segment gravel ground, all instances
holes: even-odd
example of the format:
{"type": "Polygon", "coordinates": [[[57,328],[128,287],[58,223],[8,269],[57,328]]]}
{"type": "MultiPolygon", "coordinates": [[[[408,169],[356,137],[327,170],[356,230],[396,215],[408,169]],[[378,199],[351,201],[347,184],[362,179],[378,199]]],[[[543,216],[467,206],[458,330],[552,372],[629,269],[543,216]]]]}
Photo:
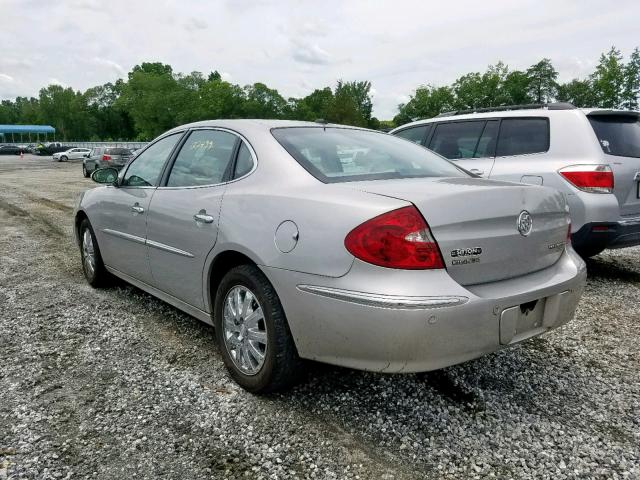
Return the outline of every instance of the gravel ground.
{"type": "Polygon", "coordinates": [[[306,381],[289,393],[260,398],[240,390],[226,375],[211,328],[140,291],[124,284],[110,289],[93,290],[83,281],[78,253],[71,240],[72,206],[78,193],[93,184],[82,178],[79,163],[52,163],[49,158],[0,156],[0,478],[165,478],[362,478],[404,479],[425,478],[640,478],[640,248],[605,253],[588,262],[589,282],[574,321],[563,328],[513,348],[446,370],[419,375],[385,376],[311,364],[306,381]]]}

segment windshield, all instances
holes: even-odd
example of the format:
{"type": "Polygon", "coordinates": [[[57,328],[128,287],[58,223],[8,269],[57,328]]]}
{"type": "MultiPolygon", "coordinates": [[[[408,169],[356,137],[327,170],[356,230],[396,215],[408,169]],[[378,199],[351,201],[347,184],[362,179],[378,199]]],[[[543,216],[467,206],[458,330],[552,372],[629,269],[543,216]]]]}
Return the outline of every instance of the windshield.
{"type": "Polygon", "coordinates": [[[272,134],[281,145],[307,170],[318,179],[326,183],[399,178],[434,177],[463,177],[468,175],[443,158],[422,147],[393,136],[371,131],[331,127],[290,127],[273,129],[272,134]]]}
{"type": "Polygon", "coordinates": [[[640,157],[640,124],[636,116],[606,115],[596,115],[588,117],[591,124],[595,132],[604,153],[616,156],[633,157],[640,157]]]}

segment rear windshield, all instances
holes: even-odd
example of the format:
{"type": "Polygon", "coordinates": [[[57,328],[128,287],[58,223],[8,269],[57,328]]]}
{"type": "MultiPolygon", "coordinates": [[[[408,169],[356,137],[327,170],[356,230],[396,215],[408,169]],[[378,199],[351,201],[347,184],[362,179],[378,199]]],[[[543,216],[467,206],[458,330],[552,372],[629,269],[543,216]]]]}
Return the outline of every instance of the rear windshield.
{"type": "Polygon", "coordinates": [[[273,129],[272,133],[275,138],[296,160],[316,178],[326,183],[384,179],[426,177],[459,177],[468,175],[443,158],[422,147],[392,135],[362,130],[331,127],[291,127],[273,129]]]}
{"type": "Polygon", "coordinates": [[[129,149],[123,148],[108,148],[105,150],[105,154],[114,155],[132,155],[132,153],[129,149]]]}
{"type": "Polygon", "coordinates": [[[640,157],[640,124],[637,117],[633,116],[607,115],[595,115],[588,117],[604,153],[615,156],[634,157],[640,157]]]}

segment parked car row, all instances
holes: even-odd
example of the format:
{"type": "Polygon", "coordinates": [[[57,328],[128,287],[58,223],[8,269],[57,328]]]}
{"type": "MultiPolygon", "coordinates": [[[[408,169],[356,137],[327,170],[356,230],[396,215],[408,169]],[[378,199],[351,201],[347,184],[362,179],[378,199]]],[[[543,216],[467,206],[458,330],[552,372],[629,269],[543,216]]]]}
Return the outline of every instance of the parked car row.
{"type": "MultiPolygon", "coordinates": [[[[75,211],[75,231],[86,279],[94,288],[105,284],[113,274],[212,325],[224,361],[232,377],[248,391],[265,392],[286,388],[298,379],[306,359],[371,371],[410,372],[431,370],[463,362],[534,337],[571,320],[586,282],[586,265],[571,246],[570,199],[549,181],[541,185],[481,178],[463,166],[421,146],[431,142],[423,130],[418,146],[397,136],[351,127],[309,122],[254,120],[221,120],[182,125],[158,137],[120,169],[110,166],[93,171],[92,180],[105,185],[84,192],[75,211]]],[[[465,159],[478,151],[498,148],[509,121],[491,119],[499,124],[492,138],[463,141],[465,159]]],[[[551,133],[531,133],[520,142],[533,146],[547,142],[550,153],[559,137],[551,115],[545,123],[551,133]]],[[[565,135],[572,144],[576,127],[565,135]]],[[[509,144],[512,152],[518,147],[515,137],[509,144]]],[[[555,110],[537,109],[541,117],[555,110]]],[[[572,185],[582,182],[571,175],[572,185]]]]}
{"type": "Polygon", "coordinates": [[[122,168],[133,156],[133,152],[129,148],[115,147],[94,147],[89,151],[84,153],[83,165],[82,167],[83,175],[86,179],[95,171],[100,168],[111,167],[118,169],[122,168]]]}

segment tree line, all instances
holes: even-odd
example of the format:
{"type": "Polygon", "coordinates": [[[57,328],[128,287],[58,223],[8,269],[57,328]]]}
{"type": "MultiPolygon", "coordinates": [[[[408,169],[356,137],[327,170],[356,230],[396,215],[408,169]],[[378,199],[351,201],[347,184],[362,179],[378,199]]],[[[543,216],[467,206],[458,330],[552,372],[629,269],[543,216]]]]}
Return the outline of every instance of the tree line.
{"type": "Polygon", "coordinates": [[[37,98],[20,97],[0,102],[0,124],[50,124],[56,128],[58,138],[65,140],[148,140],[177,125],[205,119],[236,118],[271,118],[315,121],[321,119],[331,122],[373,128],[391,128],[419,118],[428,118],[447,111],[555,101],[569,102],[579,107],[623,108],[637,110],[640,91],[640,50],[636,47],[626,62],[620,51],[614,47],[602,54],[594,71],[586,78],[559,83],[557,71],[550,60],[545,58],[525,70],[511,70],[502,62],[489,66],[485,72],[467,73],[448,86],[423,85],[417,88],[408,102],[398,105],[398,114],[391,120],[381,121],[372,116],[371,81],[338,81],[335,86],[317,89],[303,98],[285,98],[276,90],[263,83],[241,86],[224,80],[216,70],[205,76],[200,72],[185,74],[173,71],[170,65],[154,62],[134,66],[125,79],[90,88],[83,92],[58,85],[50,85],[41,89],[37,98]]]}

